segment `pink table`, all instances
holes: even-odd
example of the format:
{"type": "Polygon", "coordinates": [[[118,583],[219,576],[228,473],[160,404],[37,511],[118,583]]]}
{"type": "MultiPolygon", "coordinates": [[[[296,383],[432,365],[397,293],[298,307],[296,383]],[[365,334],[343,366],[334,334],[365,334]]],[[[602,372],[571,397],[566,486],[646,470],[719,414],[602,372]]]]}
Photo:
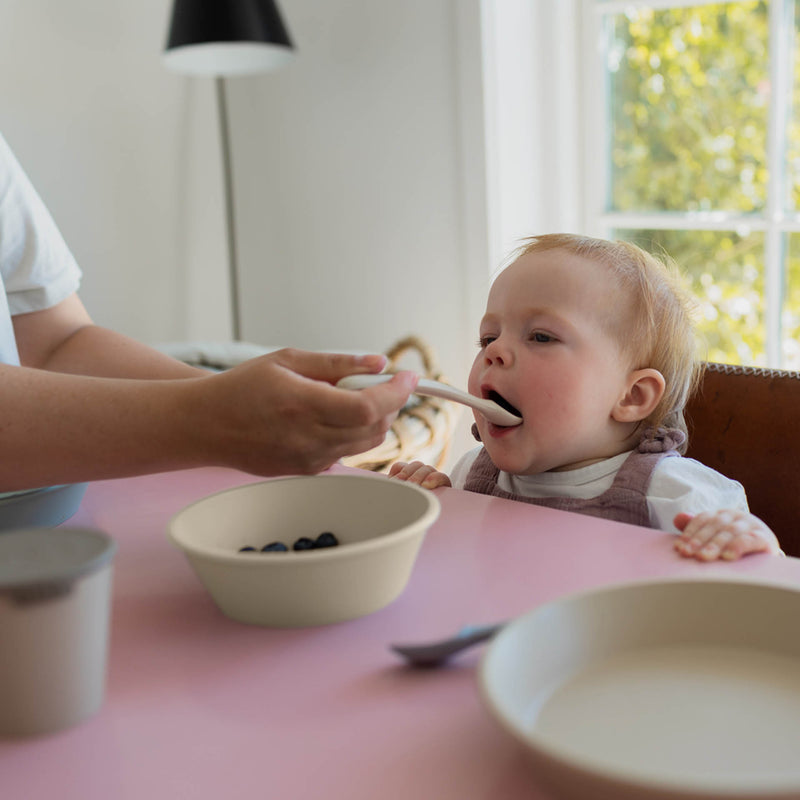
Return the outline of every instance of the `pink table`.
{"type": "Polygon", "coordinates": [[[760,579],[800,584],[800,560],[756,555],[733,564],[703,565],[676,557],[668,534],[453,490],[441,490],[442,515],[425,541],[407,591],[389,607],[363,619],[321,628],[275,631],[230,622],[215,608],[184,559],[164,538],[168,517],[193,500],[255,478],[231,470],[201,469],[93,484],[72,523],[104,528],[118,542],[107,699],[100,713],[76,728],[44,738],[0,743],[0,796],[9,800],[178,800],[340,798],[344,800],[538,798],[521,752],[500,734],[480,703],[474,682],[479,650],[464,655],[446,670],[416,671],[404,668],[387,649],[388,642],[434,638],[467,624],[504,620],[568,592],[620,580],[673,575],[746,574],[760,579]]]}

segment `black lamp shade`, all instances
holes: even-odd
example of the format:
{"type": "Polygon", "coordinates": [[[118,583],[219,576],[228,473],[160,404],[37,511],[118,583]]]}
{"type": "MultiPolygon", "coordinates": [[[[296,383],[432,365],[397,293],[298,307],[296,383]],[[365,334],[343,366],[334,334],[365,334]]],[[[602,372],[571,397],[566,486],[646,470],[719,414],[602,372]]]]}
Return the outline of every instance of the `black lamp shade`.
{"type": "Polygon", "coordinates": [[[208,75],[240,75],[270,70],[278,67],[291,57],[293,45],[276,4],[273,0],[174,0],[172,18],[164,57],[167,66],[181,72],[208,75]]]}

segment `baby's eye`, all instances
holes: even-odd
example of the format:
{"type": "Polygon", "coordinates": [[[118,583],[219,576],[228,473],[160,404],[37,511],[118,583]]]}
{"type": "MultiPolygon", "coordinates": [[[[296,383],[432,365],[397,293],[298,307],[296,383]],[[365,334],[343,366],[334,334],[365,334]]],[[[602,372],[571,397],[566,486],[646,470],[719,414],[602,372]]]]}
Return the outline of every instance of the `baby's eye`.
{"type": "Polygon", "coordinates": [[[540,331],[533,331],[530,336],[530,341],[538,343],[547,343],[555,341],[555,337],[547,333],[540,331]]]}
{"type": "Polygon", "coordinates": [[[484,335],[479,338],[477,344],[479,348],[484,348],[490,345],[496,338],[495,336],[491,335],[484,335]]]}

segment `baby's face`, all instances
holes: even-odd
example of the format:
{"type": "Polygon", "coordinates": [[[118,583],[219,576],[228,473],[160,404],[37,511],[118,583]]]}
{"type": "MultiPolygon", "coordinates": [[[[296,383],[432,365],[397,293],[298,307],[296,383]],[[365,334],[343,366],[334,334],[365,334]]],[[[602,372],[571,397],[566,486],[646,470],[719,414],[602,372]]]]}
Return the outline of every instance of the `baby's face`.
{"type": "Polygon", "coordinates": [[[628,303],[619,296],[606,267],[560,249],[523,255],[500,274],[489,292],[486,313],[480,325],[480,349],[469,376],[469,392],[510,404],[524,419],[518,427],[501,428],[474,414],[483,443],[498,468],[517,474],[532,474],[555,469],[572,469],[624,452],[633,426],[616,422],[611,415],[613,407],[624,396],[631,367],[610,330],[616,318],[627,313],[628,303]]]}

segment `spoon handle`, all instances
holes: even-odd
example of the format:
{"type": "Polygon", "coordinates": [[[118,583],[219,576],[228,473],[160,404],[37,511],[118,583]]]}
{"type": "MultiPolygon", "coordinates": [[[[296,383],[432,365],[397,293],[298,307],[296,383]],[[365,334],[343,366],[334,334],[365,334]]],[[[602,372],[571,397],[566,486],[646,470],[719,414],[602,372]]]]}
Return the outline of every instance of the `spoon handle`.
{"type": "MultiPolygon", "coordinates": [[[[519,425],[523,420],[492,401],[480,398],[446,384],[426,378],[420,378],[414,392],[415,394],[431,396],[456,402],[472,407],[479,411],[490,420],[499,424],[509,426],[519,425]]],[[[348,376],[338,381],[336,385],[340,388],[355,389],[367,388],[390,380],[393,376],[389,374],[360,374],[348,376]]]]}
{"type": "MultiPolygon", "coordinates": [[[[462,403],[471,404],[476,401],[482,404],[481,399],[440,382],[424,378],[419,378],[416,388],[413,393],[437,397],[462,403]]],[[[384,373],[382,374],[360,374],[347,376],[337,382],[336,387],[350,389],[362,389],[388,382],[394,375],[384,373]]]]}
{"type": "Polygon", "coordinates": [[[487,640],[493,637],[498,631],[504,627],[507,623],[496,623],[485,625],[472,625],[461,628],[457,633],[458,638],[468,640],[476,643],[487,640]]]}
{"type": "Polygon", "coordinates": [[[452,656],[475,645],[491,639],[507,623],[496,623],[491,625],[467,626],[459,630],[455,635],[441,640],[415,644],[393,644],[389,647],[398,655],[403,657],[410,665],[424,667],[435,667],[443,664],[452,656]]]}

